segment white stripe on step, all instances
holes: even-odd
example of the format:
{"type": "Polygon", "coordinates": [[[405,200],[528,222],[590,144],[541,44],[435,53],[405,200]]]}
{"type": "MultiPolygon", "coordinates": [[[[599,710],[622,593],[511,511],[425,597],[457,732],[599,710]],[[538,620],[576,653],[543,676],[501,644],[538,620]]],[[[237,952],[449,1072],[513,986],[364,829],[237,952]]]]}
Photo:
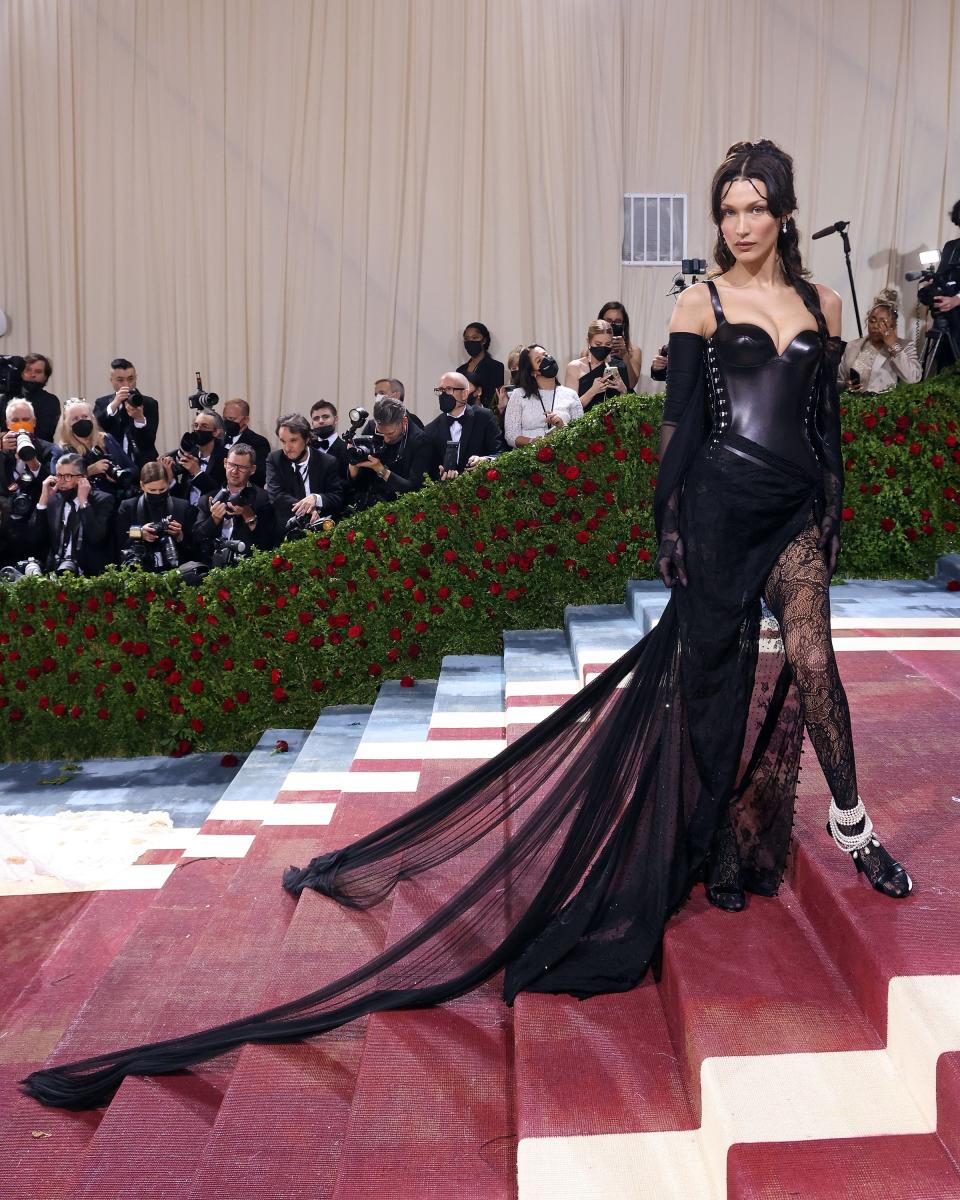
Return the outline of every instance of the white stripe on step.
{"type": "Polygon", "coordinates": [[[399,742],[380,742],[365,740],[360,743],[354,760],[377,761],[397,761],[451,759],[488,759],[506,748],[507,743],[501,739],[439,739],[431,741],[399,742]]]}
{"type": "Polygon", "coordinates": [[[295,791],[342,792],[355,794],[388,792],[393,793],[416,792],[419,781],[420,771],[360,771],[356,772],[340,771],[290,771],[282,786],[282,791],[295,791]]]}
{"type": "Polygon", "coordinates": [[[667,1200],[723,1200],[726,1194],[726,1157],[732,1144],[822,1139],[859,1139],[872,1136],[929,1133],[936,1129],[936,1063],[940,1053],[960,1049],[960,975],[894,978],[888,988],[888,1042],[885,1050],[707,1058],[701,1066],[702,1123],[699,1130],[572,1137],[522,1139],[518,1149],[519,1200],[559,1200],[563,1197],[632,1200],[655,1196],[667,1200]]]}

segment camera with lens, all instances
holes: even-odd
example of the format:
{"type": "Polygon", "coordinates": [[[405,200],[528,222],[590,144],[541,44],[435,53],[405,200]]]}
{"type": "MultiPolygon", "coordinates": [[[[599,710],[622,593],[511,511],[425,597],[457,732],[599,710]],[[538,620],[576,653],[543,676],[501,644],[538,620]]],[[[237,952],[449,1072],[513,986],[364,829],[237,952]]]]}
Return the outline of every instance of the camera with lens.
{"type": "Polygon", "coordinates": [[[211,562],[213,567],[231,567],[235,565],[246,555],[247,545],[239,539],[217,539],[212,555],[211,562]]]}
{"type": "Polygon", "coordinates": [[[34,510],[36,503],[36,499],[20,487],[10,498],[8,514],[11,521],[21,521],[29,518],[34,510]]]}
{"type": "Polygon", "coordinates": [[[16,455],[23,462],[27,462],[33,460],[37,457],[37,451],[32,435],[25,430],[21,429],[17,431],[16,455]]]}
{"type": "MultiPolygon", "coordinates": [[[[169,514],[141,526],[131,525],[127,536],[134,545],[123,552],[125,561],[132,551],[136,556],[139,565],[148,566],[158,553],[162,564],[161,569],[176,569],[179,565],[179,558],[170,527],[175,518],[169,514]],[[143,530],[149,530],[157,536],[153,543],[143,540],[143,530]]],[[[130,565],[126,560],[122,565],[130,565]]]]}
{"type": "Polygon", "coordinates": [[[41,565],[37,559],[32,556],[24,560],[20,560],[16,565],[10,565],[0,568],[0,582],[13,583],[26,576],[40,576],[44,573],[41,565]]]}
{"type": "Polygon", "coordinates": [[[253,505],[255,498],[255,488],[248,483],[237,493],[232,496],[228,488],[221,489],[211,500],[211,504],[220,503],[227,504],[235,508],[247,507],[253,505]]]}
{"type": "Polygon", "coordinates": [[[165,457],[169,457],[172,461],[172,467],[175,478],[180,482],[189,475],[187,470],[179,460],[178,456],[180,451],[193,457],[199,457],[200,451],[200,444],[195,431],[187,430],[182,436],[178,447],[170,451],[165,457]]]}
{"type": "Polygon", "coordinates": [[[356,435],[350,440],[346,442],[348,464],[355,465],[366,462],[369,457],[381,455],[385,442],[381,434],[373,434],[371,435],[356,435]]]}
{"type": "Polygon", "coordinates": [[[15,355],[0,355],[0,395],[7,400],[22,397],[22,383],[21,374],[25,365],[25,358],[15,355]]]}
{"type": "MultiPolygon", "coordinates": [[[[109,464],[105,477],[124,495],[128,495],[137,490],[138,482],[137,472],[129,468],[121,467],[110,462],[105,452],[93,446],[82,455],[82,459],[85,470],[97,462],[107,460],[109,464]]],[[[92,486],[97,486],[97,476],[91,480],[92,486]]]]}
{"type": "Polygon", "coordinates": [[[54,568],[54,574],[59,575],[71,574],[79,577],[82,573],[76,560],[69,556],[64,556],[58,560],[54,568]]]}
{"type": "Polygon", "coordinates": [[[202,382],[200,372],[195,372],[197,391],[189,396],[187,401],[190,408],[197,411],[211,411],[219,402],[219,397],[216,393],[205,391],[202,382]]]}
{"type": "Polygon", "coordinates": [[[304,536],[308,533],[329,533],[334,529],[336,522],[332,517],[325,516],[320,512],[316,510],[299,516],[294,515],[289,518],[284,528],[284,538],[292,540],[304,536]]]}
{"type": "Polygon", "coordinates": [[[938,297],[955,297],[960,289],[960,282],[952,268],[941,272],[932,268],[925,268],[919,272],[907,272],[906,279],[921,279],[925,281],[918,290],[917,295],[918,301],[928,307],[932,308],[934,300],[938,297]]]}

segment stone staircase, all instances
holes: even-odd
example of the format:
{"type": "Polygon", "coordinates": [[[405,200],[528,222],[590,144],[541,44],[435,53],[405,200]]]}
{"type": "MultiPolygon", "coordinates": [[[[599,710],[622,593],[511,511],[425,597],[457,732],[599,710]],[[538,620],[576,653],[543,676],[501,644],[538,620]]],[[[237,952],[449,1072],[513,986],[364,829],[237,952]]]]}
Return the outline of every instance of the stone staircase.
{"type": "Polygon", "coordinates": [[[38,1065],[192,1031],[310,991],[363,962],[422,919],[422,894],[402,888],[370,913],[352,913],[308,891],[296,902],[279,888],[283,868],[363,835],[470,771],[551,711],[653,626],[666,601],[659,585],[634,583],[622,605],[568,609],[564,630],[505,632],[503,656],[449,656],[436,682],[384,683],[373,707],[326,708],[309,734],[288,734],[290,755],[270,754],[278,731],[267,733],[194,836],[153,855],[161,887],[56,897],[0,897],[43,933],[24,938],[0,1038],[0,1195],[44,1200],[294,1198],[437,1197],[758,1199],[791,1194],[820,1198],[877,1193],[960,1198],[960,852],[955,745],[960,713],[960,594],[927,584],[851,583],[834,588],[835,639],[854,714],[860,782],[877,825],[917,878],[916,895],[901,905],[870,892],[822,832],[827,790],[809,752],[798,803],[795,850],[781,895],[733,916],[710,908],[699,889],[667,929],[661,982],[584,1001],[524,993],[509,1010],[493,983],[440,1009],[376,1015],[306,1044],[247,1047],[178,1076],[126,1079],[108,1109],[76,1114],[42,1108],[16,1092],[14,1081],[38,1065]]]}

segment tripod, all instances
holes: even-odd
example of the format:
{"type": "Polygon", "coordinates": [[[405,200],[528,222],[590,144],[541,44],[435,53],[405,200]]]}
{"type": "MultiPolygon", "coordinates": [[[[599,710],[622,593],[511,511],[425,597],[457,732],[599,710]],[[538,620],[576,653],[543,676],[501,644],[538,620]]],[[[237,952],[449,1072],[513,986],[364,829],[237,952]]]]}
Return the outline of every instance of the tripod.
{"type": "Polygon", "coordinates": [[[932,325],[926,336],[921,363],[921,379],[925,380],[936,374],[938,370],[938,358],[945,339],[954,363],[960,360],[960,350],[946,314],[937,313],[933,320],[932,325]]]}

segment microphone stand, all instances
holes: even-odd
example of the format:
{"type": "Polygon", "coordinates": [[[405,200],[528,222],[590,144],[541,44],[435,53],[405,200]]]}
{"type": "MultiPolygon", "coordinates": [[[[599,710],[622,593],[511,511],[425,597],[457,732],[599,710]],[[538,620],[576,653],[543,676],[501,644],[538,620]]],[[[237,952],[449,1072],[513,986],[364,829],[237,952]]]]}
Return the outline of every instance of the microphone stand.
{"type": "Polygon", "coordinates": [[[850,285],[859,338],[863,338],[863,330],[858,303],[857,295],[851,263],[851,246],[847,231],[848,223],[844,223],[840,230],[850,285]]]}

